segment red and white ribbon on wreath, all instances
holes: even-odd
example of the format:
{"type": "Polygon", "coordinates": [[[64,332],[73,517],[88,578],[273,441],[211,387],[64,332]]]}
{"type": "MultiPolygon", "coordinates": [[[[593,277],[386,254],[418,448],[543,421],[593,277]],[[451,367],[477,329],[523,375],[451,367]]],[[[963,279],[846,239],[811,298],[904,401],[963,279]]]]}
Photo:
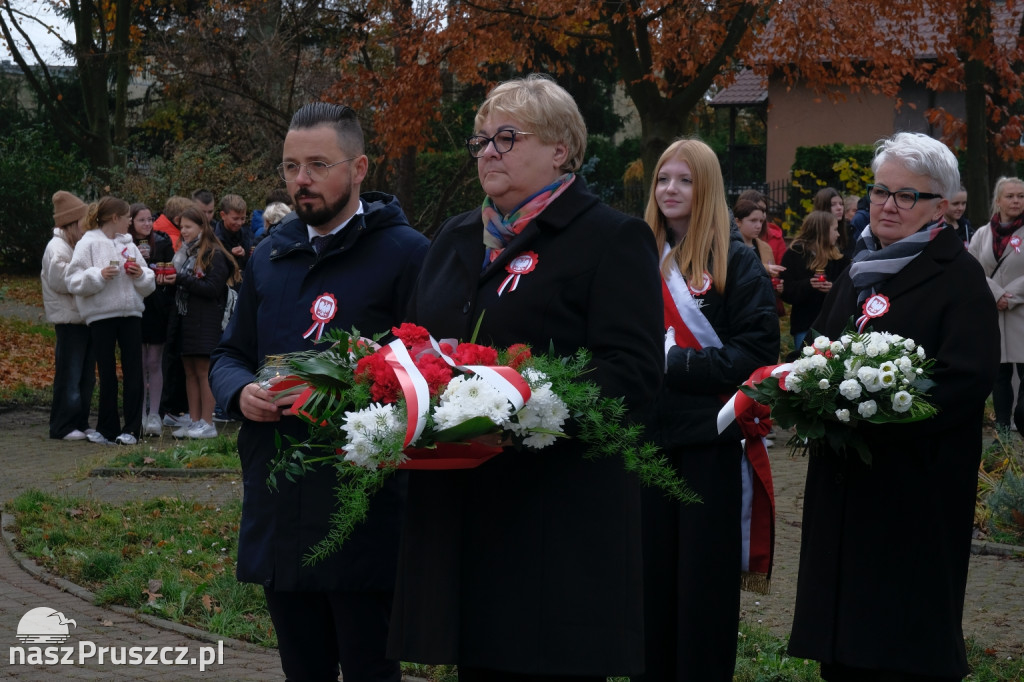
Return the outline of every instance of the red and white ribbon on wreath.
{"type": "MultiPolygon", "coordinates": [[[[719,435],[734,421],[741,415],[753,409],[759,404],[740,390],[729,398],[720,410],[717,417],[717,428],[719,435]]],[[[751,375],[742,385],[751,387],[770,376],[778,378],[781,386],[785,390],[785,378],[793,368],[793,363],[782,364],[765,366],[757,369],[751,375]]]]}
{"type": "Polygon", "coordinates": [[[510,284],[509,291],[514,291],[517,287],[522,275],[532,272],[535,268],[539,260],[538,256],[535,252],[527,251],[515,256],[506,266],[506,270],[509,274],[498,288],[499,297],[510,284]]]}
{"type": "Polygon", "coordinates": [[[866,326],[870,320],[881,316],[888,312],[890,305],[889,298],[882,294],[875,294],[867,298],[862,307],[863,314],[857,319],[857,328],[859,333],[863,333],[866,326]]]}
{"type": "Polygon", "coordinates": [[[324,331],[325,325],[333,319],[337,312],[338,306],[336,298],[331,293],[323,293],[316,298],[313,302],[310,309],[313,323],[302,336],[303,339],[307,339],[314,335],[314,341],[319,341],[324,331]]]}
{"type": "MultiPolygon", "coordinates": [[[[380,351],[395,372],[403,391],[407,407],[407,429],[404,445],[408,446],[419,438],[425,426],[427,413],[430,407],[429,387],[401,339],[395,339],[380,351]]],[[[507,366],[457,365],[453,359],[442,352],[435,339],[430,336],[430,343],[440,357],[451,366],[462,371],[476,374],[489,384],[501,392],[513,406],[514,411],[518,412],[530,398],[531,392],[529,385],[515,369],[507,366]]]]}

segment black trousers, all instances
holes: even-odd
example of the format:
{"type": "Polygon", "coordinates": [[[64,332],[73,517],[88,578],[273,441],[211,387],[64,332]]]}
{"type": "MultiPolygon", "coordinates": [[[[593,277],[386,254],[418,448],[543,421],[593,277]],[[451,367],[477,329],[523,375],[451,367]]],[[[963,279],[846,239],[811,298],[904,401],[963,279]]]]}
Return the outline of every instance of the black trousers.
{"type": "Polygon", "coordinates": [[[49,438],[61,439],[75,429],[83,431],[89,428],[89,418],[93,393],[96,381],[96,363],[93,349],[91,329],[84,324],[55,324],[56,337],[53,392],[49,425],[49,438]]]}
{"type": "Polygon", "coordinates": [[[385,652],[392,600],[392,592],[280,592],[265,588],[268,607],[277,635],[282,667],[288,682],[336,682],[340,668],[345,682],[401,682],[400,662],[386,659],[385,652]]]}
{"type": "Polygon", "coordinates": [[[159,410],[162,415],[169,413],[174,415],[185,414],[189,411],[183,362],[181,356],[181,332],[179,316],[173,311],[169,316],[167,336],[164,346],[162,362],[163,378],[163,384],[159,410]]]}
{"type": "Polygon", "coordinates": [[[142,367],[141,317],[116,317],[95,321],[89,325],[99,376],[99,404],[96,430],[111,442],[122,433],[129,433],[137,437],[141,435],[142,405],[144,386],[142,367]],[[122,429],[118,407],[118,397],[117,362],[115,348],[120,349],[123,388],[124,425],[122,429]]]}
{"type": "Polygon", "coordinates": [[[734,672],[739,623],[741,558],[741,448],[739,442],[669,449],[669,457],[678,472],[703,501],[685,506],[667,497],[659,489],[646,486],[642,492],[644,572],[645,674],[632,677],[633,682],[732,682],[734,672]]]}

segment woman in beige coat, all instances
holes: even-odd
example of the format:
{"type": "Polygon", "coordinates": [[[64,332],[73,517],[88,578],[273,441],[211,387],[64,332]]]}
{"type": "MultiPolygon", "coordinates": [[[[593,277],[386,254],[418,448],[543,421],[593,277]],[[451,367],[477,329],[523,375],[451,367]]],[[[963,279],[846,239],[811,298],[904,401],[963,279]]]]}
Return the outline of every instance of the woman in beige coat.
{"type": "Polygon", "coordinates": [[[989,224],[976,231],[970,242],[969,251],[982,265],[999,312],[1000,348],[1000,367],[992,394],[997,427],[1009,430],[1011,413],[1018,431],[1024,431],[1024,380],[1020,385],[1015,408],[1012,384],[1012,373],[1014,364],[1019,380],[1024,374],[1024,281],[1024,180],[1013,177],[1002,177],[996,182],[993,198],[993,216],[989,224]]]}

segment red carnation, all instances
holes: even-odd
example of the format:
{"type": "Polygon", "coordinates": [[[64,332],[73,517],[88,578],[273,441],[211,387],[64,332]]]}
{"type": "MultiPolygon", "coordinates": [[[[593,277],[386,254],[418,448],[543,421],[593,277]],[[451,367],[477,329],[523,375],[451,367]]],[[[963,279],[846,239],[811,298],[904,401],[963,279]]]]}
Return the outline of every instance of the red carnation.
{"type": "Polygon", "coordinates": [[[420,371],[428,385],[431,396],[437,396],[448,384],[452,378],[452,372],[450,366],[443,360],[437,356],[424,354],[417,358],[415,362],[416,366],[420,371]]]}
{"type": "Polygon", "coordinates": [[[524,344],[514,344],[507,349],[508,365],[513,369],[518,370],[520,366],[531,358],[532,356],[530,347],[524,344]]]}
{"type": "Polygon", "coordinates": [[[362,383],[370,383],[371,398],[375,401],[387,404],[397,402],[401,392],[401,387],[394,369],[389,365],[382,354],[375,353],[364,357],[359,360],[354,374],[357,382],[362,383]]]}
{"type": "Polygon", "coordinates": [[[496,365],[498,361],[498,353],[494,348],[470,343],[460,343],[456,349],[453,357],[458,364],[463,365],[496,365]]]}
{"type": "Polygon", "coordinates": [[[417,325],[410,323],[403,323],[398,327],[393,327],[392,332],[410,349],[415,349],[429,344],[430,335],[426,329],[417,325]]]}

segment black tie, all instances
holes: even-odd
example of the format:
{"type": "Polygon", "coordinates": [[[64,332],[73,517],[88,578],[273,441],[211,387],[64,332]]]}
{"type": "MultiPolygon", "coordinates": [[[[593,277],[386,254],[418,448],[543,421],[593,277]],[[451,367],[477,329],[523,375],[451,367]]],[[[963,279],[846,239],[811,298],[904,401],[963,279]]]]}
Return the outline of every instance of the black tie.
{"type": "Polygon", "coordinates": [[[326,249],[331,239],[332,235],[328,235],[324,236],[316,236],[312,238],[311,242],[315,252],[319,255],[322,251],[326,249]]]}

